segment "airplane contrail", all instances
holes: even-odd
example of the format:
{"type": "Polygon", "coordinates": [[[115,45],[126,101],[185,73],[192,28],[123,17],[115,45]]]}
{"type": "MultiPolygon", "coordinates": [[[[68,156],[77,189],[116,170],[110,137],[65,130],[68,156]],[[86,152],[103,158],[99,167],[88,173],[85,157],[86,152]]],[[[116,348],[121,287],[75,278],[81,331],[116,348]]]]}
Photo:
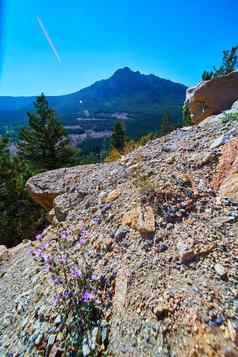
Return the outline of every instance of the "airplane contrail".
{"type": "Polygon", "coordinates": [[[56,58],[59,63],[61,64],[61,62],[62,62],[58,52],[56,48],[53,43],[53,42],[45,28],[43,23],[40,17],[38,15],[36,18],[38,23],[40,27],[42,32],[46,39],[56,58]]]}

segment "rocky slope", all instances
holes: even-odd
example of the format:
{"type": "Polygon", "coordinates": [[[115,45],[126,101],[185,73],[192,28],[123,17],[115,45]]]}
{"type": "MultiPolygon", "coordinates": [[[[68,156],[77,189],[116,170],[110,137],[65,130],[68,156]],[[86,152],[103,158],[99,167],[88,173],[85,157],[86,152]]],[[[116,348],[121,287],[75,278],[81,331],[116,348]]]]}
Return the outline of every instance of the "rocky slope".
{"type": "MultiPolygon", "coordinates": [[[[237,185],[238,123],[234,121],[223,122],[223,114],[208,119],[197,126],[179,129],[164,137],[151,142],[112,164],[83,166],[47,172],[31,179],[27,186],[34,199],[49,210],[50,225],[44,232],[45,240],[57,239],[57,232],[64,226],[74,233],[83,224],[91,234],[86,258],[97,275],[106,279],[105,300],[102,306],[109,336],[108,353],[114,356],[215,356],[238,357],[238,214],[237,185]]],[[[9,251],[10,257],[3,258],[0,277],[1,302],[0,307],[0,356],[41,356],[39,345],[44,346],[45,355],[57,356],[60,339],[55,330],[50,329],[48,323],[56,318],[51,303],[52,287],[39,267],[28,254],[29,245],[25,244],[19,252],[9,251]]]]}

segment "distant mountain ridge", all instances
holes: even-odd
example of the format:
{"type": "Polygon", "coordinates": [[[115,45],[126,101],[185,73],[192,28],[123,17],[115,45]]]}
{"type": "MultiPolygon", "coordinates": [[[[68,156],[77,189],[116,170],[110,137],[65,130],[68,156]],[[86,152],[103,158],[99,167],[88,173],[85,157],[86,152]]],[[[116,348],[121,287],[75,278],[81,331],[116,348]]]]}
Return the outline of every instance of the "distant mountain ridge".
{"type": "MultiPolygon", "coordinates": [[[[49,103],[58,113],[65,124],[71,127],[71,131],[73,132],[72,126],[77,126],[77,133],[79,124],[82,132],[89,129],[98,131],[112,128],[115,122],[117,115],[125,120],[131,134],[135,136],[145,132],[152,131],[157,129],[162,115],[165,111],[170,111],[176,121],[181,113],[181,107],[185,99],[186,86],[182,84],[163,79],[152,74],[148,75],[142,74],[138,71],[132,71],[129,67],[125,67],[118,70],[108,79],[101,80],[88,87],[71,94],[59,96],[48,96],[49,103]],[[137,130],[135,130],[135,119],[137,123],[137,130]]],[[[33,105],[34,97],[0,97],[0,127],[17,125],[21,126],[26,124],[26,112],[33,109],[33,105]]]]}

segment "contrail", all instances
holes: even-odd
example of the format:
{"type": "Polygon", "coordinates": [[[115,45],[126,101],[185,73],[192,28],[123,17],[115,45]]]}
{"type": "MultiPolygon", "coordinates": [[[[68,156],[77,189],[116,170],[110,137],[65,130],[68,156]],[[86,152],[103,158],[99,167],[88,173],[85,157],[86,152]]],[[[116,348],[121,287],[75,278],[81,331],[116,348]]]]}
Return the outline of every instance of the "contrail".
{"type": "Polygon", "coordinates": [[[61,64],[61,62],[62,62],[57,50],[54,45],[48,33],[45,28],[43,23],[39,16],[36,17],[36,18],[39,25],[42,31],[42,32],[46,39],[54,54],[58,62],[61,64]]]}

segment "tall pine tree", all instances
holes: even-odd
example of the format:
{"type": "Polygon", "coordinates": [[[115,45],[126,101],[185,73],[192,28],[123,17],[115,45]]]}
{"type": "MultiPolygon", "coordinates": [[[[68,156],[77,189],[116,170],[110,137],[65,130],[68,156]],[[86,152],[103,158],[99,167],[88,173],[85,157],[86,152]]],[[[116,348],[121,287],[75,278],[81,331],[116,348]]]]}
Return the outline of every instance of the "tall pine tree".
{"type": "Polygon", "coordinates": [[[121,121],[117,121],[113,130],[111,142],[112,142],[112,147],[118,150],[119,151],[123,151],[124,148],[128,140],[128,139],[125,128],[122,122],[121,121]]]}
{"type": "Polygon", "coordinates": [[[18,147],[20,155],[31,162],[36,169],[43,170],[48,170],[70,165],[74,154],[74,151],[69,144],[63,124],[57,119],[55,111],[49,108],[47,100],[43,93],[36,100],[34,104],[36,110],[35,113],[28,113],[29,122],[29,126],[21,130],[19,137],[18,147]]]}
{"type": "Polygon", "coordinates": [[[11,156],[9,152],[9,141],[5,138],[0,138],[0,245],[2,244],[11,247],[19,243],[25,239],[32,239],[37,230],[42,228],[44,221],[44,212],[38,205],[34,203],[25,188],[26,181],[33,173],[27,162],[18,156],[11,156]]]}
{"type": "Polygon", "coordinates": [[[174,128],[173,121],[171,116],[169,112],[166,112],[163,116],[161,121],[160,128],[160,135],[162,136],[166,135],[171,132],[174,128]]]}

